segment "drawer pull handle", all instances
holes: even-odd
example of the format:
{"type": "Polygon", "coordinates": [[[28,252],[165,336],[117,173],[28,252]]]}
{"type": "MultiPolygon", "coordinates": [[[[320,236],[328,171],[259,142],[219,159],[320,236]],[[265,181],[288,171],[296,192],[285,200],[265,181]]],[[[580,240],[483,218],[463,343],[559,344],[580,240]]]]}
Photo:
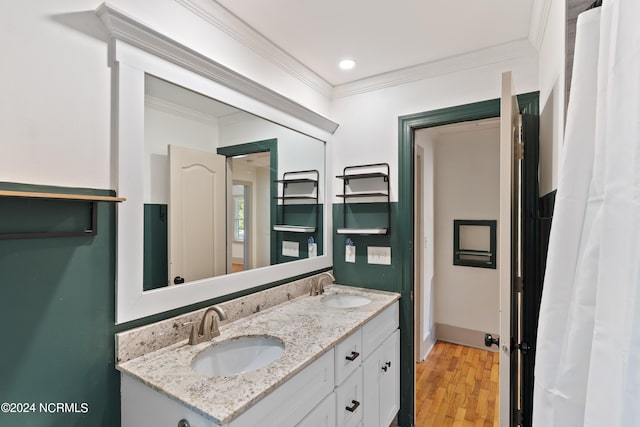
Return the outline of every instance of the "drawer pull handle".
{"type": "Polygon", "coordinates": [[[178,423],[177,426],[180,427],[190,427],[190,423],[185,419],[181,419],[178,423]]]}
{"type": "Polygon", "coordinates": [[[346,356],[345,359],[351,361],[353,361],[358,358],[360,354],[358,352],[352,351],[350,356],[346,356]]]}
{"type": "Polygon", "coordinates": [[[386,361],[384,365],[381,369],[386,372],[391,366],[391,362],[390,361],[386,361]]]}
{"type": "Polygon", "coordinates": [[[345,409],[350,412],[354,412],[360,406],[360,402],[356,401],[357,400],[352,400],[352,406],[350,407],[347,406],[345,409]]]}

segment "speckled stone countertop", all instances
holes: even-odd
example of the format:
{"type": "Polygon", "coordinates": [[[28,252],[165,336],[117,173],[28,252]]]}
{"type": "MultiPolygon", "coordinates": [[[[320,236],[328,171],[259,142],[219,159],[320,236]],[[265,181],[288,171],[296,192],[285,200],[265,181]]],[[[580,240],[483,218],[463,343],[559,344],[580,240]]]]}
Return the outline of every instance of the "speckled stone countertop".
{"type": "Polygon", "coordinates": [[[221,335],[209,342],[191,346],[183,341],[117,365],[120,371],[137,379],[152,388],[181,403],[221,426],[230,422],[375,316],[399,299],[399,294],[338,285],[328,285],[323,296],[303,296],[221,326],[221,335]],[[197,354],[225,340],[248,335],[272,336],[283,340],[285,347],[283,355],[270,365],[250,372],[224,377],[205,377],[194,372],[191,368],[191,362],[197,354]],[[371,299],[370,303],[356,308],[334,308],[320,302],[324,296],[337,293],[364,295],[371,299]]]}

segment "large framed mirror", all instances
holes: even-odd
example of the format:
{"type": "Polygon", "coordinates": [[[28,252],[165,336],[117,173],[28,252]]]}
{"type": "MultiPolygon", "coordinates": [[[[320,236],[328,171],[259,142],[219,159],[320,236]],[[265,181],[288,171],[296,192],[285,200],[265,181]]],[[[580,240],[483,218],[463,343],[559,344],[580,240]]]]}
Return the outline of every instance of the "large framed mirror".
{"type": "Polygon", "coordinates": [[[117,324],[320,270],[331,266],[331,225],[329,184],[331,132],[250,95],[255,83],[247,80],[243,91],[232,89],[223,82],[115,39],[113,48],[115,81],[115,159],[117,163],[114,187],[128,202],[118,207],[117,278],[117,324]],[[287,179],[287,172],[314,171],[312,175],[287,179]],[[284,215],[296,225],[292,228],[281,229],[284,215]],[[218,160],[215,166],[204,165],[204,154],[218,160]],[[291,183],[297,184],[293,197],[285,194],[291,183]],[[174,222],[183,230],[174,231],[174,222]]]}
{"type": "Polygon", "coordinates": [[[325,142],[316,139],[156,77],[147,73],[145,79],[144,138],[144,291],[170,286],[185,286],[196,281],[323,255],[323,182],[325,174],[325,142]],[[305,171],[314,171],[313,182],[282,183],[283,177],[296,173],[301,177],[305,171]],[[307,226],[303,229],[277,227],[286,219],[294,216],[297,225],[307,226]],[[297,185],[299,197],[283,196],[284,190],[297,185]],[[287,246],[298,245],[298,254],[287,253],[287,246]],[[314,242],[314,251],[309,251],[309,242],[314,242]]]}

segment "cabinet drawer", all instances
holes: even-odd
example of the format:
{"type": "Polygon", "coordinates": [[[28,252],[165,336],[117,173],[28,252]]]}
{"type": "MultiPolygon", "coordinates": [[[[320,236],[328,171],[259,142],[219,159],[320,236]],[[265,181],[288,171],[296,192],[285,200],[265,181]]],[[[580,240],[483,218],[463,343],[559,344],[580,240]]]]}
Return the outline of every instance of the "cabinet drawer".
{"type": "Polygon", "coordinates": [[[363,375],[362,368],[358,367],[354,373],[348,378],[344,382],[341,386],[337,387],[335,392],[336,396],[336,423],[337,427],[354,427],[362,422],[363,406],[362,407],[363,397],[363,375]]]}
{"type": "Polygon", "coordinates": [[[335,347],[335,381],[336,385],[340,385],[349,375],[357,369],[364,357],[362,349],[362,329],[359,329],[335,347]]]}
{"type": "Polygon", "coordinates": [[[336,418],[335,414],[336,410],[336,401],[335,394],[331,393],[310,413],[299,423],[295,427],[336,427],[336,418]]]}
{"type": "Polygon", "coordinates": [[[363,354],[367,355],[371,354],[381,343],[399,327],[399,305],[397,301],[394,304],[386,309],[362,327],[363,334],[362,339],[363,354]]]}

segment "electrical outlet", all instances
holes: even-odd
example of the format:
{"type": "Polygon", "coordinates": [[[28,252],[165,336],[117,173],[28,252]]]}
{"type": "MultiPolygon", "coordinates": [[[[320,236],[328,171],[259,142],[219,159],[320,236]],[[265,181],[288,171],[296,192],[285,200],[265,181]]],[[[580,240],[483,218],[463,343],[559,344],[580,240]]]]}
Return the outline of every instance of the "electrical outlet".
{"type": "Polygon", "coordinates": [[[282,254],[283,256],[294,257],[299,257],[299,242],[283,241],[282,244],[282,254]]]}
{"type": "Polygon", "coordinates": [[[387,265],[391,265],[391,247],[379,247],[369,246],[367,249],[368,259],[368,263],[371,264],[387,265]]]}
{"type": "Polygon", "coordinates": [[[316,257],[317,255],[317,244],[315,243],[309,243],[308,246],[308,256],[309,258],[316,257]]]}
{"type": "Polygon", "coordinates": [[[347,245],[345,248],[345,262],[350,263],[355,263],[356,261],[356,247],[352,245],[347,245]]]}

